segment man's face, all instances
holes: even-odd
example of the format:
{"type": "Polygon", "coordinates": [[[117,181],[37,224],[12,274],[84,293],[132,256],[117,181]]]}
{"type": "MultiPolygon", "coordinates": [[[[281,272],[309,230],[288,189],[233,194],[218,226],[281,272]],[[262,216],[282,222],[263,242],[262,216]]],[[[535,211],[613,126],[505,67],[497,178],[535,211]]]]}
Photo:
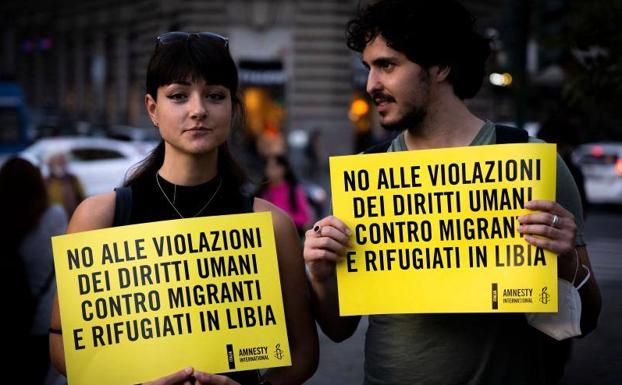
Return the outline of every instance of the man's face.
{"type": "Polygon", "coordinates": [[[382,36],[378,35],[375,39],[370,42],[363,51],[363,63],[369,70],[367,85],[367,91],[375,104],[380,117],[380,123],[385,129],[392,130],[416,129],[425,118],[430,100],[430,84],[428,71],[410,60],[402,53],[387,46],[386,41],[382,36]]]}

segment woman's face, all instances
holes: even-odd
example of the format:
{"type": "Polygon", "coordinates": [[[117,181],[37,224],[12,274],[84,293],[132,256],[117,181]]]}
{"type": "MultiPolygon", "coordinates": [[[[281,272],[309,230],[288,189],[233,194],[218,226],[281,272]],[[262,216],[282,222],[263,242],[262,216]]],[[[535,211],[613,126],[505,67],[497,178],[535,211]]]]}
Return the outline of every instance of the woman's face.
{"type": "Polygon", "coordinates": [[[232,110],[232,104],[230,92],[226,87],[219,85],[210,85],[201,79],[196,81],[189,80],[170,84],[159,87],[157,91],[157,102],[148,94],[145,99],[147,109],[154,124],[159,127],[160,134],[165,142],[167,154],[171,152],[192,155],[202,155],[213,151],[228,138],[230,129],[232,110]]]}

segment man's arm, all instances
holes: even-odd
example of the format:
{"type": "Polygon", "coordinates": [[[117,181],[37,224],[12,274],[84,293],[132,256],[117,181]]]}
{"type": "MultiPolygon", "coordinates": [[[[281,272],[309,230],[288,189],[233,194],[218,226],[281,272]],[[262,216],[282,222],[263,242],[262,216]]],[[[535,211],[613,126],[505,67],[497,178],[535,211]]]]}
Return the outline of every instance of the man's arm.
{"type": "Polygon", "coordinates": [[[304,246],[304,257],[306,262],[311,289],[311,302],[315,317],[323,332],[333,341],[340,342],[350,337],[355,331],[360,320],[360,316],[340,317],[339,310],[335,264],[342,259],[346,250],[351,246],[349,238],[350,231],[345,224],[334,216],[330,216],[322,219],[315,224],[313,229],[306,231],[304,246]]]}
{"type": "MultiPolygon", "coordinates": [[[[581,326],[582,336],[585,336],[591,332],[596,328],[602,304],[602,299],[600,290],[591,265],[587,250],[585,246],[578,246],[577,250],[579,257],[580,264],[585,265],[589,271],[590,275],[589,279],[579,290],[582,305],[581,322],[581,326]]],[[[589,272],[580,267],[575,283],[576,284],[582,281],[589,272]]]]}
{"type": "Polygon", "coordinates": [[[579,291],[582,306],[581,319],[581,330],[583,336],[587,335],[596,327],[601,307],[601,294],[596,280],[592,273],[592,268],[586,248],[582,245],[576,245],[577,226],[575,216],[556,202],[548,201],[529,201],[525,207],[536,212],[519,217],[520,226],[519,230],[528,243],[548,250],[558,255],[558,276],[564,279],[577,285],[586,277],[588,272],[580,266],[585,265],[589,270],[591,277],[579,291]]]}

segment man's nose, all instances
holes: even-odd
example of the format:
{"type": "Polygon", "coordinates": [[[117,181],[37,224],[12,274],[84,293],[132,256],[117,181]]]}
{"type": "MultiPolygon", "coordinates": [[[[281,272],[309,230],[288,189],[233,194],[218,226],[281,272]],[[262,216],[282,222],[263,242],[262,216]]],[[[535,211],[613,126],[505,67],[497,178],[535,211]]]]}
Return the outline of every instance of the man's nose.
{"type": "Polygon", "coordinates": [[[372,69],[371,69],[368,74],[366,88],[367,94],[371,95],[376,91],[382,90],[382,84],[376,72],[372,69]]]}

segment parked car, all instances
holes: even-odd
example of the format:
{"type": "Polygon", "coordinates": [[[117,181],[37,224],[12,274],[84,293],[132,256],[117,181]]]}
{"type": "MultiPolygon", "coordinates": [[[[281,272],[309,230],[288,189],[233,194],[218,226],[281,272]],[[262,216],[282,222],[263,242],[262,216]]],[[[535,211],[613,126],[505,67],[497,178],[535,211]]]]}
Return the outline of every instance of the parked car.
{"type": "Polygon", "coordinates": [[[579,166],[584,175],[586,195],[588,202],[600,204],[605,203],[622,204],[622,143],[608,142],[601,143],[590,143],[582,145],[576,148],[573,153],[573,160],[577,166],[579,166]]]}
{"type": "Polygon", "coordinates": [[[20,156],[39,166],[45,176],[49,174],[47,160],[52,156],[59,153],[65,154],[68,171],[78,177],[84,189],[86,196],[112,191],[116,187],[121,185],[131,167],[143,159],[155,144],[151,142],[143,143],[135,143],[106,138],[94,137],[57,137],[41,139],[21,152],[20,156]]]}

